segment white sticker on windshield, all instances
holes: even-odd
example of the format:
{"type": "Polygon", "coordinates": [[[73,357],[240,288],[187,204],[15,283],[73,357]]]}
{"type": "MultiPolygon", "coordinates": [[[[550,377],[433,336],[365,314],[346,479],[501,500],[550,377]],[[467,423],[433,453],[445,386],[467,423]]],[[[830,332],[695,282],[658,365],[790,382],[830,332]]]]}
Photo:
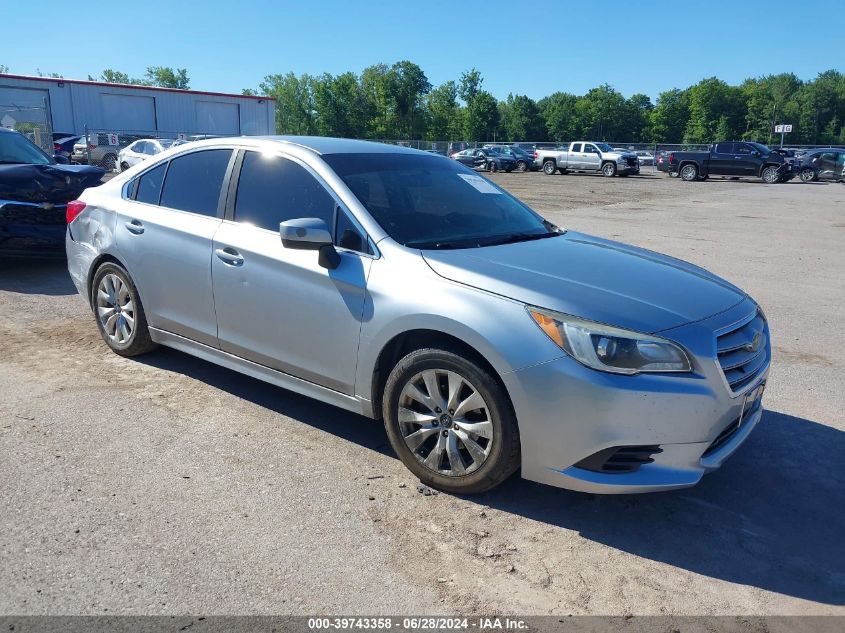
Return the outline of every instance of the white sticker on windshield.
{"type": "Polygon", "coordinates": [[[472,186],[481,193],[486,194],[501,194],[502,192],[496,188],[488,181],[481,176],[470,174],[457,174],[459,177],[472,186]]]}

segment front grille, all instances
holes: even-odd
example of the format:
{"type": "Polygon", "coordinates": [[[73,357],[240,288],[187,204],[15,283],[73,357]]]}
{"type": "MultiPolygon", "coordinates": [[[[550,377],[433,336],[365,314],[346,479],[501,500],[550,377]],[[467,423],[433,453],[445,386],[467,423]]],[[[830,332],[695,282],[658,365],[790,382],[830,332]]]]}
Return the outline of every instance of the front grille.
{"type": "Polygon", "coordinates": [[[613,447],[597,452],[574,465],[585,470],[604,473],[626,473],[635,471],[643,465],[654,461],[651,455],[663,452],[659,445],[650,445],[646,446],[629,446],[613,447]]]}
{"type": "Polygon", "coordinates": [[[626,158],[627,165],[630,167],[636,167],[637,163],[637,159],[635,158],[626,158]]]}
{"type": "Polygon", "coordinates": [[[0,207],[0,221],[8,224],[31,225],[66,225],[66,204],[56,204],[49,208],[45,208],[38,204],[28,203],[5,202],[0,207]]]}
{"type": "Polygon", "coordinates": [[[766,369],[768,357],[768,341],[765,327],[766,322],[759,310],[750,318],[736,328],[717,336],[717,359],[733,394],[739,392],[752,383],[766,369]]]}
{"type": "Polygon", "coordinates": [[[728,426],[724,428],[712,443],[711,443],[701,457],[706,457],[715,452],[725,444],[738,432],[741,427],[743,422],[747,421],[762,405],[762,399],[758,398],[756,402],[752,403],[751,408],[743,412],[740,417],[731,422],[728,426]]]}

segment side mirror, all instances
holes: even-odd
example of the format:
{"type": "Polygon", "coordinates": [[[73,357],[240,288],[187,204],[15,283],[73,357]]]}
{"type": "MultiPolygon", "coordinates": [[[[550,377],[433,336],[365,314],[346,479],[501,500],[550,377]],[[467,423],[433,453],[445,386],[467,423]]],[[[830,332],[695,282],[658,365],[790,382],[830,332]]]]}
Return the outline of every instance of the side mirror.
{"type": "Polygon", "coordinates": [[[67,157],[61,154],[54,154],[53,157],[54,161],[58,164],[69,164],[69,161],[67,157]]]}
{"type": "Polygon", "coordinates": [[[319,251],[318,263],[323,267],[331,270],[337,268],[340,263],[340,256],[335,249],[330,231],[327,225],[323,220],[316,218],[299,218],[282,222],[279,227],[282,243],[285,248],[304,250],[315,250],[319,251]]]}

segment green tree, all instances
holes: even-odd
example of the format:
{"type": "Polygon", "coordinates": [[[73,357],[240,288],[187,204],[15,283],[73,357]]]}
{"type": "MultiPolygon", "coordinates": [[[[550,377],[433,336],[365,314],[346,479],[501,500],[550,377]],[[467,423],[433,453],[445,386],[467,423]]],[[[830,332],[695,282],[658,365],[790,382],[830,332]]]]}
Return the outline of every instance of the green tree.
{"type": "Polygon", "coordinates": [[[265,95],[273,97],[277,100],[276,115],[276,126],[279,134],[313,135],[317,132],[316,119],[316,114],[313,88],[314,80],[310,75],[304,74],[298,78],[292,71],[284,75],[279,74],[266,76],[264,80],[259,86],[259,90],[265,95]]]}
{"type": "Polygon", "coordinates": [[[173,68],[165,67],[152,66],[147,68],[144,79],[144,83],[148,85],[161,87],[187,90],[190,86],[190,82],[187,74],[187,70],[183,68],[174,70],[173,68]]]}
{"type": "Polygon", "coordinates": [[[365,108],[360,84],[356,75],[350,71],[335,77],[329,74],[325,74],[314,82],[314,95],[317,118],[317,130],[320,135],[354,138],[364,136],[366,132],[365,108]]]}
{"type": "Polygon", "coordinates": [[[575,109],[578,98],[573,94],[562,92],[556,92],[538,101],[538,107],[546,128],[546,138],[561,142],[574,140],[580,134],[580,130],[576,128],[575,109]]]}
{"type": "Polygon", "coordinates": [[[480,141],[486,141],[495,140],[495,135],[499,122],[499,113],[496,100],[488,91],[480,90],[471,97],[467,104],[464,115],[464,136],[467,140],[480,141]]]}
{"type": "Polygon", "coordinates": [[[674,88],[673,89],[660,93],[656,104],[649,114],[649,137],[652,142],[672,142],[677,143],[682,140],[689,118],[689,96],[687,91],[674,88]]]}
{"type": "Polygon", "coordinates": [[[46,73],[41,71],[39,67],[36,70],[38,76],[41,77],[45,77],[61,79],[64,77],[60,74],[55,72],[46,73]]]}
{"type": "Polygon", "coordinates": [[[364,69],[361,75],[361,88],[363,101],[366,114],[366,138],[387,139],[396,138],[396,129],[392,104],[392,98],[389,73],[391,69],[385,64],[377,64],[364,69]]]}
{"type": "Polygon", "coordinates": [[[608,84],[604,84],[588,91],[583,97],[579,98],[575,106],[576,124],[579,128],[582,136],[603,140],[620,140],[620,137],[626,136],[624,128],[625,114],[625,98],[608,84]]]}
{"type": "Polygon", "coordinates": [[[684,143],[709,143],[722,140],[740,137],[745,128],[746,103],[741,88],[731,86],[714,76],[703,80],[689,88],[690,116],[684,133],[684,143]]]}
{"type": "Polygon", "coordinates": [[[462,73],[458,86],[458,96],[467,103],[480,91],[483,80],[480,72],[477,69],[473,68],[462,73]]]}
{"type": "Polygon", "coordinates": [[[9,68],[7,65],[1,64],[0,65],[0,74],[5,74],[9,72],[9,68]]]}
{"type": "Polygon", "coordinates": [[[396,130],[396,137],[406,139],[423,138],[425,131],[424,97],[431,89],[431,85],[422,69],[417,65],[407,60],[393,63],[386,77],[388,96],[388,101],[392,105],[393,115],[392,119],[396,130]]]}
{"type": "Polygon", "coordinates": [[[547,135],[544,122],[537,104],[534,100],[524,95],[517,95],[509,94],[507,100],[499,103],[500,125],[503,138],[511,141],[526,140],[544,140],[547,135]]]}
{"type": "Polygon", "coordinates": [[[429,92],[426,97],[427,125],[427,139],[432,141],[441,140],[454,140],[463,137],[461,110],[457,102],[457,84],[453,81],[447,81],[429,92]]]}
{"type": "Polygon", "coordinates": [[[624,108],[624,119],[622,123],[622,129],[618,131],[618,135],[616,139],[623,142],[642,142],[648,140],[649,134],[650,116],[654,106],[648,96],[642,93],[638,93],[633,95],[625,101],[624,108]]]}

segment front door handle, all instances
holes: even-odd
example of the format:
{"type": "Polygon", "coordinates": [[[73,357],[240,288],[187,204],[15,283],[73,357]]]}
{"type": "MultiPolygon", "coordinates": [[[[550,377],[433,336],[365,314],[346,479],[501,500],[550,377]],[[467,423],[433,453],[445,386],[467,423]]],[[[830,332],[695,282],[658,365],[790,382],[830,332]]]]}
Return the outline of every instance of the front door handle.
{"type": "Polygon", "coordinates": [[[144,231],[144,226],[139,220],[133,219],[134,220],[126,221],[125,225],[129,232],[138,235],[142,234],[144,231]]]}
{"type": "Polygon", "coordinates": [[[225,263],[234,266],[239,266],[243,264],[244,258],[234,249],[230,247],[223,248],[215,249],[215,255],[225,263]]]}

